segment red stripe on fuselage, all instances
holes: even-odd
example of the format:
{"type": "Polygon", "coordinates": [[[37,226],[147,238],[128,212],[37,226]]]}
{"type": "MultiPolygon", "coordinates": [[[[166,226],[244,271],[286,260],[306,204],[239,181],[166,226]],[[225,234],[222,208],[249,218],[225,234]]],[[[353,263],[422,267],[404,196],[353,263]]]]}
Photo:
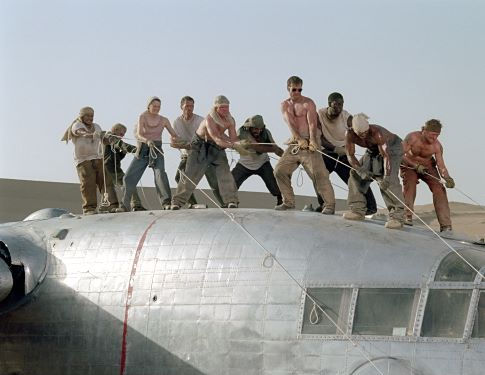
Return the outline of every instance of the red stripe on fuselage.
{"type": "Polygon", "coordinates": [[[124,375],[126,364],[126,344],[128,324],[128,313],[131,306],[131,300],[133,292],[133,287],[134,277],[136,273],[137,266],[142,249],[148,232],[156,221],[159,219],[157,218],[152,221],[148,227],[147,227],[139,241],[136,251],[132,266],[131,271],[129,282],[125,308],[125,312],[123,326],[123,331],[121,352],[120,361],[120,375],[124,375]]]}

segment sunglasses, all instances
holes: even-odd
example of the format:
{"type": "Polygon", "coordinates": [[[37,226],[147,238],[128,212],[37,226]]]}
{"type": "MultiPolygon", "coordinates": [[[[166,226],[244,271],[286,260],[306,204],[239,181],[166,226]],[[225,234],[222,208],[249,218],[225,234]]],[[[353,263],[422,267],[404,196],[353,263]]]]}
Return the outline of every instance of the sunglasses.
{"type": "Polygon", "coordinates": [[[302,88],[293,88],[292,87],[291,92],[302,92],[302,88]]]}

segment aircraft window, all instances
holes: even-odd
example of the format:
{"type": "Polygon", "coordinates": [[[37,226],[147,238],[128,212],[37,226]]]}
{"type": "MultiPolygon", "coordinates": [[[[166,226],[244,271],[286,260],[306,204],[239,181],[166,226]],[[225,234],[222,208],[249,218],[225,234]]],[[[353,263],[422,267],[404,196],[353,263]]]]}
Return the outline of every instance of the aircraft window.
{"type": "Polygon", "coordinates": [[[412,325],[414,320],[413,311],[414,302],[419,296],[419,290],[413,289],[369,288],[359,290],[353,327],[353,334],[370,335],[401,336],[412,335],[412,325]]]}
{"type": "MultiPolygon", "coordinates": [[[[436,273],[435,281],[474,281],[476,274],[476,272],[460,258],[457,254],[453,252],[447,255],[442,261],[436,273]]],[[[460,254],[477,269],[479,269],[485,265],[485,253],[470,249],[460,251],[460,254]]]]}
{"type": "Polygon", "coordinates": [[[485,292],[481,292],[478,307],[478,309],[476,313],[474,325],[472,335],[473,338],[485,338],[485,292]]]}
{"type": "MultiPolygon", "coordinates": [[[[308,288],[307,292],[314,298],[317,303],[330,317],[340,328],[342,331],[346,332],[346,328],[352,289],[336,288],[308,288]]],[[[314,304],[307,295],[306,297],[304,311],[302,330],[302,334],[343,334],[336,327],[318,307],[314,307],[314,304]]]]}
{"type": "Polygon", "coordinates": [[[430,290],[429,293],[424,316],[422,326],[422,336],[427,337],[444,337],[457,338],[462,337],[471,298],[472,290],[430,290]]]}

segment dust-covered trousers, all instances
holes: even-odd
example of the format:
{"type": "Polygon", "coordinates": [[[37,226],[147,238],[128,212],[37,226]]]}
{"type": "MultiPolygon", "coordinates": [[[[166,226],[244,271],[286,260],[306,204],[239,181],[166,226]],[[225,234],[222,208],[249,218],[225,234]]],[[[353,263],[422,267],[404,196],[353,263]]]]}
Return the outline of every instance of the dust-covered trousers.
{"type": "MultiPolygon", "coordinates": [[[[211,165],[209,165],[205,173],[205,176],[209,185],[212,190],[214,195],[221,205],[223,205],[222,199],[220,196],[218,189],[217,178],[215,172],[215,168],[211,165]]],[[[175,176],[175,180],[178,184],[181,178],[180,170],[185,173],[186,169],[187,161],[187,156],[182,156],[181,160],[177,169],[176,175],[175,176]]],[[[197,204],[197,199],[196,201],[195,197],[193,193],[188,199],[188,203],[192,205],[197,204]]]]}
{"type": "MultiPolygon", "coordinates": [[[[336,153],[326,150],[322,150],[328,155],[322,155],[325,165],[329,173],[335,172],[340,178],[344,183],[348,185],[349,178],[351,169],[346,155],[340,156],[336,153]],[[333,160],[335,159],[339,161],[333,160]]],[[[375,198],[373,194],[372,189],[369,188],[365,195],[367,203],[367,208],[369,211],[376,212],[377,210],[377,204],[375,198]]],[[[320,206],[324,207],[324,201],[322,197],[317,193],[317,198],[320,206]]]]}
{"type": "Polygon", "coordinates": [[[284,152],[275,166],[274,175],[282,195],[284,204],[293,207],[295,206],[295,201],[294,192],[291,183],[291,175],[301,164],[313,182],[317,193],[322,196],[325,202],[325,207],[335,209],[335,197],[333,189],[329,179],[329,175],[322,158],[319,153],[310,151],[307,149],[303,150],[299,150],[297,145],[291,144],[284,152]]]}
{"type": "Polygon", "coordinates": [[[118,207],[118,201],[111,176],[107,172],[103,177],[103,159],[92,159],[80,163],[76,167],[80,182],[80,189],[83,202],[82,206],[83,212],[96,210],[97,206],[97,194],[96,189],[97,187],[103,196],[106,183],[106,193],[108,193],[108,199],[110,204],[108,208],[109,209],[118,207]]]}
{"type": "MultiPolygon", "coordinates": [[[[115,174],[114,170],[112,171],[105,165],[106,171],[110,176],[113,182],[120,187],[124,186],[123,185],[123,181],[125,174],[122,169],[117,169],[115,174]]],[[[141,199],[140,198],[137,192],[137,189],[135,188],[131,197],[130,201],[130,205],[132,209],[142,207],[141,199]]]]}
{"type": "MultiPolygon", "coordinates": [[[[401,184],[399,178],[399,171],[403,153],[402,142],[400,138],[396,136],[395,140],[388,145],[387,149],[390,159],[391,168],[390,175],[390,184],[387,190],[380,189],[383,198],[389,213],[389,218],[403,222],[404,206],[402,202],[404,201],[401,184]]],[[[349,191],[348,202],[351,211],[365,216],[367,209],[366,199],[365,195],[373,180],[371,179],[363,179],[352,169],[348,183],[349,191]]],[[[373,153],[368,149],[360,161],[363,168],[370,173],[378,182],[383,179],[385,168],[383,158],[379,153],[373,153]]]]}
{"type": "MultiPolygon", "coordinates": [[[[416,187],[420,179],[426,183],[430,189],[433,195],[433,202],[435,209],[437,218],[441,228],[446,227],[451,227],[450,210],[445,187],[440,182],[440,177],[434,164],[431,168],[427,168],[427,171],[431,176],[424,174],[418,174],[415,169],[402,166],[401,169],[401,176],[403,180],[403,192],[406,206],[413,210],[414,210],[414,203],[416,195],[416,187]]],[[[412,214],[406,207],[406,216],[412,219],[412,214]]]]}
{"type": "Polygon", "coordinates": [[[188,152],[187,163],[185,169],[185,176],[179,180],[176,192],[171,203],[182,207],[188,200],[193,193],[197,185],[210,167],[214,168],[218,189],[222,200],[224,204],[233,203],[238,203],[237,190],[232,174],[230,173],[229,166],[225,151],[213,142],[207,142],[195,134],[191,144],[191,148],[188,152]]]}
{"type": "MultiPolygon", "coordinates": [[[[135,191],[138,183],[147,167],[149,166],[153,169],[154,175],[154,179],[157,195],[161,204],[162,208],[167,205],[170,205],[171,197],[170,187],[167,175],[165,171],[163,154],[158,151],[154,148],[151,156],[149,146],[145,143],[140,143],[139,150],[127,170],[123,180],[124,184],[124,193],[122,203],[125,208],[129,208],[130,198],[135,191]]],[[[156,141],[155,146],[161,151],[161,142],[156,141]]]]}

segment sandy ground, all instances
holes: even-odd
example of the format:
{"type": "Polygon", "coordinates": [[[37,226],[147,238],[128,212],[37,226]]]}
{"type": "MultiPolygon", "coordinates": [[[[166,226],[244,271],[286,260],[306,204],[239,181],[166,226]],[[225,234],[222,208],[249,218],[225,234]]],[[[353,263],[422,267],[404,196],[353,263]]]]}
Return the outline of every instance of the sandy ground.
{"type": "MultiPolygon", "coordinates": [[[[71,212],[76,213],[82,212],[80,200],[79,185],[74,183],[62,183],[5,179],[0,179],[0,222],[18,221],[23,219],[31,213],[37,210],[48,207],[64,208],[71,212]]],[[[485,237],[485,207],[465,203],[451,202],[450,205],[454,232],[466,234],[477,239],[485,237]]],[[[240,207],[252,208],[274,208],[276,199],[268,193],[241,192],[239,192],[240,207]]],[[[433,206],[431,205],[415,206],[416,213],[435,230],[439,230],[439,225],[437,221],[433,206]]],[[[143,188],[138,190],[147,208],[159,209],[154,188],[143,188]]],[[[301,209],[306,203],[316,203],[315,197],[305,196],[296,196],[297,208],[301,209]]],[[[205,203],[213,207],[215,206],[197,190],[196,197],[200,203],[205,203]]],[[[341,211],[346,209],[345,201],[337,200],[337,210],[341,211]]],[[[419,220],[414,219],[415,225],[420,225],[419,220]]],[[[207,192],[211,197],[213,193],[207,192]]],[[[386,213],[385,209],[380,211],[386,213]]]]}

